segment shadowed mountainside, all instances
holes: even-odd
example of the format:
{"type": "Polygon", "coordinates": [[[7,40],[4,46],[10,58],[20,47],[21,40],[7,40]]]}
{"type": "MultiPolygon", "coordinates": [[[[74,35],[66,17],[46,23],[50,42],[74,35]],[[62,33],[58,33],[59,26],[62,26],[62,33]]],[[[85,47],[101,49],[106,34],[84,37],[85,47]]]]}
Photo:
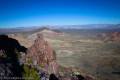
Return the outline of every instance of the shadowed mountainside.
{"type": "Polygon", "coordinates": [[[6,35],[0,35],[0,77],[2,78],[7,77],[5,78],[16,77],[22,77],[22,74],[23,70],[19,63],[18,56],[19,54],[17,53],[22,52],[26,52],[26,48],[25,47],[20,45],[18,41],[12,38],[10,38],[6,35]]]}

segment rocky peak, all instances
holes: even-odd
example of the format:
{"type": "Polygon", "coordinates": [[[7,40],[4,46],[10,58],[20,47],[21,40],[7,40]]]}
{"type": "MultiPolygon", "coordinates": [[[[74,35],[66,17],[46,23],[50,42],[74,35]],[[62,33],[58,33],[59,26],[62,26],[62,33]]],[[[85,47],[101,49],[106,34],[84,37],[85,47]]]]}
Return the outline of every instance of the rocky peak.
{"type": "Polygon", "coordinates": [[[49,45],[47,41],[45,41],[43,35],[41,34],[37,34],[37,39],[35,40],[33,45],[29,48],[28,49],[27,53],[28,53],[27,57],[31,59],[33,64],[37,65],[42,66],[47,69],[49,69],[47,70],[51,73],[56,73],[57,72],[57,68],[56,57],[55,53],[51,46],[49,45]]]}

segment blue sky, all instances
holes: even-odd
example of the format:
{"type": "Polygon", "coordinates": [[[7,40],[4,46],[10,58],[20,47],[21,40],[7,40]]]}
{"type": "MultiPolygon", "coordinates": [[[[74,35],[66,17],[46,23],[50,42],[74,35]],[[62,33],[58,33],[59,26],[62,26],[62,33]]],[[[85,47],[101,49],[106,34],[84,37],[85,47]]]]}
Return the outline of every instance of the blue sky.
{"type": "Polygon", "coordinates": [[[120,23],[120,0],[0,0],[0,27],[7,27],[5,28],[14,27],[23,27],[45,25],[71,25],[88,24],[115,24],[120,23]]]}

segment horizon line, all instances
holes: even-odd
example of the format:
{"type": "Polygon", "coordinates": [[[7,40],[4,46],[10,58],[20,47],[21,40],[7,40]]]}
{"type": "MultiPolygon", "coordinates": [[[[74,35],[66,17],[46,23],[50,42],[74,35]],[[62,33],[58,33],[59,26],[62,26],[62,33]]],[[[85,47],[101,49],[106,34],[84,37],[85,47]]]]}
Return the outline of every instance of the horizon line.
{"type": "Polygon", "coordinates": [[[15,26],[11,27],[13,26],[9,27],[5,26],[7,27],[0,27],[0,29],[4,28],[2,29],[6,28],[4,29],[9,28],[7,29],[12,28],[12,29],[15,28],[28,28],[37,27],[35,28],[42,27],[46,27],[59,26],[76,26],[89,25],[120,25],[120,23],[100,23],[96,24],[98,23],[93,24],[95,23],[92,23],[88,24],[64,24],[66,25],[62,24],[64,25],[60,24],[62,25],[57,24],[53,25],[45,24],[47,25],[37,25],[25,26],[15,26]]]}

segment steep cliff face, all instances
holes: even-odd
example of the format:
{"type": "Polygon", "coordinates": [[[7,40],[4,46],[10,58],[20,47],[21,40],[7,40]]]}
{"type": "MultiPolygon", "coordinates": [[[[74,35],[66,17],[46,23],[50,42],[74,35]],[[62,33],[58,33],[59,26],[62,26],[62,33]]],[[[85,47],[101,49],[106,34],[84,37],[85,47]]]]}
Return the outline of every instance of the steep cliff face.
{"type": "Polygon", "coordinates": [[[58,66],[56,60],[56,56],[54,51],[48,43],[48,42],[44,40],[44,38],[42,34],[37,34],[37,39],[35,40],[33,45],[29,48],[28,47],[27,55],[27,59],[31,59],[32,64],[42,66],[40,67],[44,67],[48,72],[49,70],[49,73],[56,73],[57,72],[57,68],[58,66]]]}

